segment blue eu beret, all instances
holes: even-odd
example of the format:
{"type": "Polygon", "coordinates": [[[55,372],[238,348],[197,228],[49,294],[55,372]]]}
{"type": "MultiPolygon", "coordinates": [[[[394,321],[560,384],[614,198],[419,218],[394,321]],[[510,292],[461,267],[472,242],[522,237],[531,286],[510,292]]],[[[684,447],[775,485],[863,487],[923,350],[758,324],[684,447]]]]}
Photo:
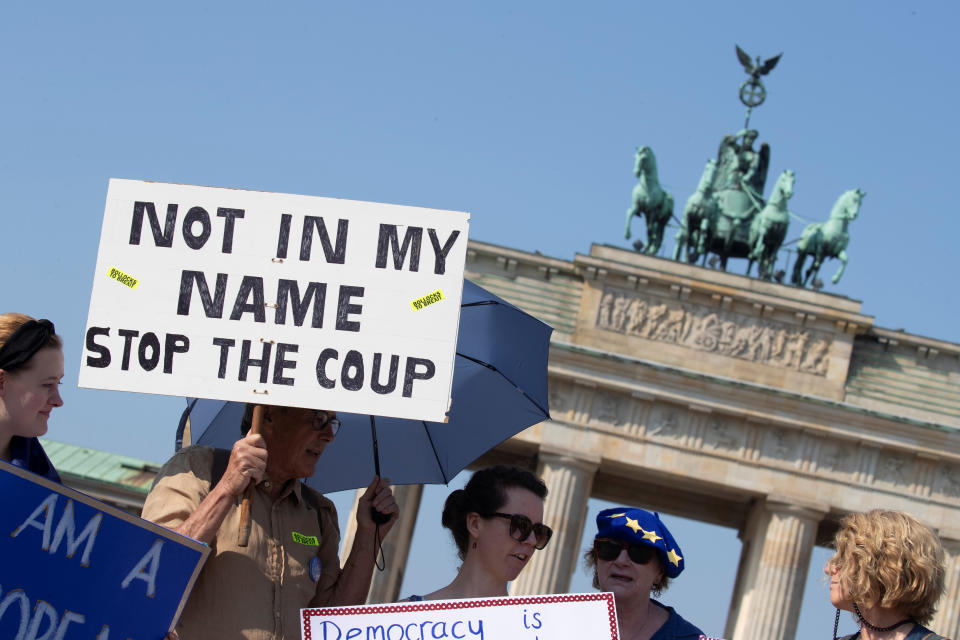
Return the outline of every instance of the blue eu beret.
{"type": "Polygon", "coordinates": [[[667,528],[656,513],[651,513],[642,509],[626,507],[619,507],[602,510],[596,517],[598,531],[595,538],[609,538],[652,547],[657,551],[666,575],[670,578],[675,578],[684,570],[684,562],[680,548],[667,528]]]}

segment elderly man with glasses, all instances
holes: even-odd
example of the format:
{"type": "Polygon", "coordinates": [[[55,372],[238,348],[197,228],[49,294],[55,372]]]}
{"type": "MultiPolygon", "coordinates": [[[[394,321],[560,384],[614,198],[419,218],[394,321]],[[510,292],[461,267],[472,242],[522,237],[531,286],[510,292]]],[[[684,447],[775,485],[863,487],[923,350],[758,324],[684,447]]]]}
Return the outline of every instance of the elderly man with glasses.
{"type": "Polygon", "coordinates": [[[235,444],[227,459],[208,447],[192,446],[179,451],[163,466],[145,503],[143,517],[211,546],[211,552],[186,605],[177,628],[181,640],[229,638],[265,639],[300,638],[299,615],[300,608],[363,604],[371,581],[375,560],[375,524],[370,507],[391,518],[379,527],[381,537],[391,529],[399,513],[388,480],[375,477],[362,496],[357,511],[357,530],[349,557],[341,568],[338,557],[339,527],[334,504],[300,480],[311,476],[327,445],[333,440],[340,424],[334,412],[264,405],[260,433],[248,433],[254,405],[248,405],[242,427],[243,438],[235,444]],[[239,543],[241,499],[251,482],[254,486],[250,509],[251,531],[246,547],[239,543]]]}

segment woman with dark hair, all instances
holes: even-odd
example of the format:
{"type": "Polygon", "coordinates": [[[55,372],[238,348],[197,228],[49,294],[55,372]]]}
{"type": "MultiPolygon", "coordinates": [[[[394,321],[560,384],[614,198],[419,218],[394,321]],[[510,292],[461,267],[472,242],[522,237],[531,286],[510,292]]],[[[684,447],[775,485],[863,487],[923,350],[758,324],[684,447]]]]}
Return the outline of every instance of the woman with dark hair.
{"type": "Polygon", "coordinates": [[[657,596],[668,586],[669,580],[675,578],[683,571],[684,562],[681,550],[657,514],[631,507],[619,507],[601,511],[596,518],[598,530],[593,545],[584,552],[585,564],[594,570],[593,587],[614,594],[620,637],[625,640],[696,640],[703,635],[701,630],[681,617],[673,608],[661,604],[650,597],[651,593],[657,596]]]}
{"type": "Polygon", "coordinates": [[[837,609],[834,636],[841,609],[853,612],[860,625],[860,630],[846,639],[871,640],[943,640],[925,627],[935,612],[935,605],[944,591],[944,551],[936,534],[927,526],[912,516],[900,511],[878,510],[848,515],[842,520],[834,541],[835,551],[823,571],[830,577],[830,601],[837,609]]]}
{"type": "Polygon", "coordinates": [[[46,433],[48,420],[52,409],[63,405],[58,386],[64,374],[64,362],[61,339],[56,335],[53,324],[48,320],[36,320],[23,314],[7,313],[0,315],[0,459],[59,483],[60,479],[37,439],[46,433]]]}
{"type": "Polygon", "coordinates": [[[535,550],[545,548],[553,531],[542,523],[543,505],[547,492],[545,484],[529,471],[509,466],[495,466],[476,471],[463,489],[454,491],[446,500],[442,516],[442,525],[451,531],[462,563],[457,575],[450,584],[424,596],[410,596],[409,601],[495,597],[507,595],[507,584],[516,578],[527,563],[535,550]]]}

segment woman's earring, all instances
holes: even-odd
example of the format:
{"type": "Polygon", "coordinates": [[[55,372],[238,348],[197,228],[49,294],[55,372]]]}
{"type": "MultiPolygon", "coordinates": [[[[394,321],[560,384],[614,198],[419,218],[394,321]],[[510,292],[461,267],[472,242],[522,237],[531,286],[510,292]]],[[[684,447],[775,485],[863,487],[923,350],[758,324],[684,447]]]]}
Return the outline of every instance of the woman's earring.
{"type": "Polygon", "coordinates": [[[471,548],[476,549],[477,547],[477,542],[475,541],[473,541],[472,546],[471,548]]]}

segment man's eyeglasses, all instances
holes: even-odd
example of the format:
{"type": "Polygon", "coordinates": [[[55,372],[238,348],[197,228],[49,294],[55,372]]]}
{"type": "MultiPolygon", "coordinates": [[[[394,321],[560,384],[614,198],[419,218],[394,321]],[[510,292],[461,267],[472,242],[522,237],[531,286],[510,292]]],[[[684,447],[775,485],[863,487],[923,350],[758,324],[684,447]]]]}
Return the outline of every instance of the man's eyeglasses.
{"type": "Polygon", "coordinates": [[[647,545],[632,543],[609,539],[597,539],[594,543],[594,547],[598,558],[605,561],[613,561],[618,557],[623,549],[627,549],[628,555],[631,561],[637,564],[647,564],[653,558],[656,551],[653,547],[647,545]]]}
{"type": "Polygon", "coordinates": [[[312,426],[315,431],[322,431],[328,424],[331,428],[333,436],[336,436],[342,423],[336,418],[330,418],[330,414],[323,411],[315,411],[314,413],[312,426]]]}
{"type": "Polygon", "coordinates": [[[485,517],[498,517],[510,520],[510,525],[509,532],[511,537],[516,540],[521,542],[526,540],[532,531],[535,537],[535,548],[541,550],[545,548],[549,541],[553,532],[550,527],[541,523],[534,524],[529,517],[521,514],[509,514],[496,512],[485,517]]]}

